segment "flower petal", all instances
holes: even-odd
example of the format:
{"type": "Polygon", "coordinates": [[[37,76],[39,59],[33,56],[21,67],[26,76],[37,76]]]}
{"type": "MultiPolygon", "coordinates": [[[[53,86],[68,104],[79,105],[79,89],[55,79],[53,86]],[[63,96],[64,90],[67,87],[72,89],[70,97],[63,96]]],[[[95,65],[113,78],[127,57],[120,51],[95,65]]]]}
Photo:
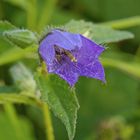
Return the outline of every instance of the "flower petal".
{"type": "Polygon", "coordinates": [[[51,44],[51,42],[50,44],[46,38],[43,40],[42,41],[40,44],[39,49],[39,53],[43,59],[47,64],[48,65],[52,63],[55,57],[55,52],[54,48],[51,44]]]}
{"type": "Polygon", "coordinates": [[[104,70],[101,64],[98,59],[99,55],[104,51],[104,48],[102,46],[98,45],[92,41],[88,39],[81,35],[82,41],[82,45],[81,49],[74,52],[73,53],[74,57],[75,56],[77,60],[77,68],[81,69],[80,70],[80,76],[85,76],[95,78],[103,81],[104,83],[105,81],[105,77],[104,70]]]}
{"type": "Polygon", "coordinates": [[[56,69],[53,73],[55,73],[59,75],[60,77],[67,81],[70,85],[71,86],[72,86],[77,82],[79,75],[79,71],[69,59],[70,58],[64,58],[66,59],[62,62],[60,67],[56,69]]]}
{"type": "Polygon", "coordinates": [[[88,63],[85,65],[78,65],[78,67],[81,67],[81,71],[80,76],[85,76],[93,78],[95,78],[104,82],[105,83],[106,82],[105,77],[104,69],[100,62],[98,61],[100,60],[96,60],[96,61],[88,63]]]}
{"type": "Polygon", "coordinates": [[[81,38],[79,34],[73,34],[68,32],[57,30],[53,30],[46,38],[46,39],[50,45],[51,44],[52,46],[56,46],[55,45],[64,49],[69,50],[73,50],[77,48],[80,48],[82,44],[81,38]]]}
{"type": "Polygon", "coordinates": [[[81,54],[83,60],[83,57],[88,57],[86,56],[94,58],[98,58],[101,53],[106,49],[100,45],[99,45],[85,37],[81,35],[82,45],[81,49],[80,50],[79,54],[81,54]]]}

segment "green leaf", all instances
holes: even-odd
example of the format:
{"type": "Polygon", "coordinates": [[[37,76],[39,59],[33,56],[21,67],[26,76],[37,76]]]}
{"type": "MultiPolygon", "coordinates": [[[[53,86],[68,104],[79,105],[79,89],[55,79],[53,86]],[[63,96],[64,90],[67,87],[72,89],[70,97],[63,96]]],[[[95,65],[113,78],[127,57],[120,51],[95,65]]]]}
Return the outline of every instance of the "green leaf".
{"type": "Polygon", "coordinates": [[[9,22],[7,21],[0,21],[0,36],[2,36],[4,31],[9,30],[16,29],[16,27],[9,22]]]}
{"type": "Polygon", "coordinates": [[[125,39],[130,39],[134,37],[132,33],[125,31],[119,31],[115,30],[110,27],[101,25],[93,24],[89,22],[81,21],[83,20],[77,21],[73,20],[71,21],[65,25],[65,28],[72,32],[77,33],[83,34],[85,36],[95,41],[95,42],[100,44],[105,43],[117,42],[125,39]]]}
{"type": "Polygon", "coordinates": [[[37,44],[38,41],[37,38],[34,33],[26,29],[21,29],[23,30],[17,29],[16,30],[12,30],[6,31],[5,30],[4,35],[6,38],[7,39],[13,44],[19,47],[24,48],[25,48],[34,44],[37,44]]]}
{"type": "Polygon", "coordinates": [[[75,132],[77,115],[77,111],[79,107],[79,106],[75,93],[65,82],[65,81],[59,78],[55,75],[46,75],[46,76],[38,72],[36,76],[37,84],[41,92],[42,96],[42,100],[47,103],[53,112],[64,124],[67,130],[69,138],[71,140],[74,138],[75,132]]]}

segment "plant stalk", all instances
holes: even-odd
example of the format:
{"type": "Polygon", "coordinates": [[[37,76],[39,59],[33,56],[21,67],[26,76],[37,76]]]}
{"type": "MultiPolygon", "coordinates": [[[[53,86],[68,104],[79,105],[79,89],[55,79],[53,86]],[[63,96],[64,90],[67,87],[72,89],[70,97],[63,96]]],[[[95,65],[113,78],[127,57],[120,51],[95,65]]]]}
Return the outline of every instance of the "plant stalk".
{"type": "Polygon", "coordinates": [[[51,118],[51,114],[48,106],[46,103],[43,103],[42,105],[44,117],[45,123],[45,129],[47,136],[46,135],[47,140],[55,140],[53,127],[51,118]]]}
{"type": "Polygon", "coordinates": [[[130,17],[125,19],[113,20],[115,21],[104,22],[99,25],[102,25],[111,26],[112,28],[119,29],[123,29],[132,27],[136,26],[140,26],[140,16],[136,16],[134,17],[130,17]]]}

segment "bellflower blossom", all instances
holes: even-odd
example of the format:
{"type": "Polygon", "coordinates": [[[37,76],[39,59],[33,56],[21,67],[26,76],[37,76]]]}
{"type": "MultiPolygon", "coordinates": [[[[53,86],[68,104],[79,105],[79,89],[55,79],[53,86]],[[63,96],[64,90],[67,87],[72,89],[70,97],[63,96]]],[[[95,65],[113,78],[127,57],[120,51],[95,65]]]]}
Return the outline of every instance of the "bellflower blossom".
{"type": "Polygon", "coordinates": [[[54,29],[49,33],[46,36],[40,43],[39,49],[39,53],[41,57],[45,62],[47,66],[47,69],[49,73],[54,73],[58,75],[69,83],[70,86],[74,86],[74,85],[77,81],[79,76],[84,76],[98,79],[104,82],[105,82],[105,76],[103,67],[98,59],[99,55],[104,51],[104,47],[101,46],[80,34],[76,34],[64,31],[58,29],[54,29]]]}

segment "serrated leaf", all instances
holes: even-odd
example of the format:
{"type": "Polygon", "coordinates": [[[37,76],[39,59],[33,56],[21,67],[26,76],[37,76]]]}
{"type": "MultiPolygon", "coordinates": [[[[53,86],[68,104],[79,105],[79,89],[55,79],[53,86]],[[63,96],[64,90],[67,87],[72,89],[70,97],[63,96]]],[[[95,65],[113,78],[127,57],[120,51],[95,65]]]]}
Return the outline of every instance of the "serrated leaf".
{"type": "Polygon", "coordinates": [[[36,76],[37,84],[41,92],[42,96],[42,100],[47,103],[53,112],[64,124],[68,133],[69,139],[71,140],[74,138],[75,132],[77,115],[77,111],[79,107],[79,105],[74,91],[61,79],[55,75],[48,75],[44,76],[43,74],[39,73],[38,72],[36,76]]]}
{"type": "Polygon", "coordinates": [[[0,36],[2,36],[4,31],[9,30],[16,29],[16,27],[9,22],[7,21],[0,21],[0,36]]]}
{"type": "Polygon", "coordinates": [[[125,31],[119,31],[115,30],[110,27],[101,25],[94,24],[90,22],[86,22],[82,20],[78,21],[73,20],[71,21],[65,25],[66,29],[67,29],[72,32],[77,33],[83,34],[85,36],[93,40],[97,43],[102,44],[107,43],[116,42],[127,39],[130,39],[134,37],[132,33],[125,31]]]}
{"type": "Polygon", "coordinates": [[[25,30],[15,29],[17,30],[12,30],[6,31],[4,32],[4,36],[13,44],[19,47],[24,48],[25,48],[34,44],[37,44],[37,38],[34,33],[26,29],[25,30]]]}

